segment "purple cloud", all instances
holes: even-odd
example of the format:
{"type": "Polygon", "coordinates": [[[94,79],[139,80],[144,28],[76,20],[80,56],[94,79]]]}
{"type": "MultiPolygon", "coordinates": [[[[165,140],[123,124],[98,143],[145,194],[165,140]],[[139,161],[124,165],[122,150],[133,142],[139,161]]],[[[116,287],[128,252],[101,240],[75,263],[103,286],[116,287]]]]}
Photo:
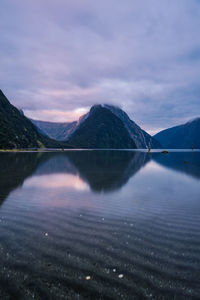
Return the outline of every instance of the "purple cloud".
{"type": "Polygon", "coordinates": [[[1,70],[0,77],[1,87],[13,104],[23,109],[27,115],[48,120],[70,120],[76,115],[77,109],[86,109],[96,103],[108,103],[121,106],[140,125],[149,132],[155,132],[160,129],[175,125],[197,116],[200,108],[200,91],[199,87],[200,67],[200,2],[194,0],[160,1],[152,0],[146,1],[142,0],[132,1],[128,0],[124,2],[112,0],[106,1],[79,0],[73,1],[61,0],[31,1],[21,0],[13,2],[12,0],[2,0],[0,6],[0,32],[1,36],[0,55],[1,70]]]}

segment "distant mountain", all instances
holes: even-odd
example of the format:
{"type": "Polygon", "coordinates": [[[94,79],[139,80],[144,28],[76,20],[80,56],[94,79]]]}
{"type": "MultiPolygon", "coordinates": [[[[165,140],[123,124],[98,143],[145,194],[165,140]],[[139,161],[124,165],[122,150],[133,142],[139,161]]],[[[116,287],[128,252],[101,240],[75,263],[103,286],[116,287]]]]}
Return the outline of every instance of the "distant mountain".
{"type": "MultiPolygon", "coordinates": [[[[56,141],[52,140],[49,138],[42,135],[28,118],[25,117],[24,114],[11,104],[0,89],[0,149],[24,148],[30,148],[53,147],[61,147],[61,144],[56,141]]],[[[66,144],[62,146],[67,146],[66,144]]]]}
{"type": "Polygon", "coordinates": [[[160,144],[147,133],[139,127],[136,123],[132,121],[124,111],[117,107],[105,104],[106,105],[96,105],[92,107],[90,111],[79,119],[79,121],[70,123],[60,123],[46,122],[31,120],[40,130],[48,136],[57,140],[66,140],[77,147],[90,148],[161,148],[160,144]]]}
{"type": "Polygon", "coordinates": [[[162,131],[155,135],[154,138],[161,143],[164,148],[173,149],[190,149],[193,147],[199,150],[200,146],[200,118],[196,118],[196,119],[190,121],[185,124],[173,127],[162,131]]]}
{"type": "Polygon", "coordinates": [[[64,122],[66,123],[52,122],[42,121],[30,119],[31,120],[33,124],[37,126],[41,133],[51,138],[56,140],[61,141],[67,140],[70,134],[75,130],[77,123],[77,121],[73,122],[64,122]]]}

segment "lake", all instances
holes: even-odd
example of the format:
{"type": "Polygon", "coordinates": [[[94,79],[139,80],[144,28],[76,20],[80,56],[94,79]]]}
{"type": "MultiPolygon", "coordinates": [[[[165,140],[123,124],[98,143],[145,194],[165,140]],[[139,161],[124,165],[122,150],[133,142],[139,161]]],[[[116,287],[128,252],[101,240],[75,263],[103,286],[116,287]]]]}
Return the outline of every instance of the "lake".
{"type": "Polygon", "coordinates": [[[200,299],[200,152],[171,152],[167,154],[156,152],[150,154],[138,151],[66,151],[64,152],[0,153],[0,299],[150,299],[200,299]]]}

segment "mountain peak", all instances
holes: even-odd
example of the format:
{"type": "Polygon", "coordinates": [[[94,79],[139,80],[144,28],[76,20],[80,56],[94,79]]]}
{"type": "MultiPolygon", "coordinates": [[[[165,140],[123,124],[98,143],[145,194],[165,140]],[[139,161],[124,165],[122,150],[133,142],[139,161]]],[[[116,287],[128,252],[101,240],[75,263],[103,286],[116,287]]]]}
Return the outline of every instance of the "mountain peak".
{"type": "Polygon", "coordinates": [[[9,101],[1,89],[0,90],[0,102],[6,103],[4,102],[9,103],[9,101]]]}
{"type": "Polygon", "coordinates": [[[198,122],[200,121],[200,117],[196,117],[190,120],[185,124],[188,124],[198,122]]]}
{"type": "Polygon", "coordinates": [[[90,109],[89,114],[90,114],[97,110],[102,108],[103,107],[102,104],[95,104],[97,105],[93,105],[90,109]]]}
{"type": "Polygon", "coordinates": [[[101,104],[97,104],[93,105],[90,109],[90,111],[94,111],[94,110],[102,108],[106,108],[111,110],[115,110],[114,109],[122,111],[122,110],[119,106],[115,105],[107,104],[108,103],[105,103],[101,104]]]}
{"type": "Polygon", "coordinates": [[[0,96],[4,96],[5,98],[5,96],[2,90],[0,88],[0,96]]]}

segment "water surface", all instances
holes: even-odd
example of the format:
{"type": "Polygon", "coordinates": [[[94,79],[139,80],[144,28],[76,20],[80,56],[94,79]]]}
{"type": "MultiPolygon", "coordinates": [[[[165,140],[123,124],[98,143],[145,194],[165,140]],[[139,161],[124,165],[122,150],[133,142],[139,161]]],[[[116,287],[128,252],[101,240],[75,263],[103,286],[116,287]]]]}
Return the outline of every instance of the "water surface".
{"type": "Polygon", "coordinates": [[[0,299],[152,299],[200,299],[200,152],[171,152],[167,155],[160,153],[147,154],[143,152],[125,151],[69,151],[60,153],[0,153],[0,299]]]}

